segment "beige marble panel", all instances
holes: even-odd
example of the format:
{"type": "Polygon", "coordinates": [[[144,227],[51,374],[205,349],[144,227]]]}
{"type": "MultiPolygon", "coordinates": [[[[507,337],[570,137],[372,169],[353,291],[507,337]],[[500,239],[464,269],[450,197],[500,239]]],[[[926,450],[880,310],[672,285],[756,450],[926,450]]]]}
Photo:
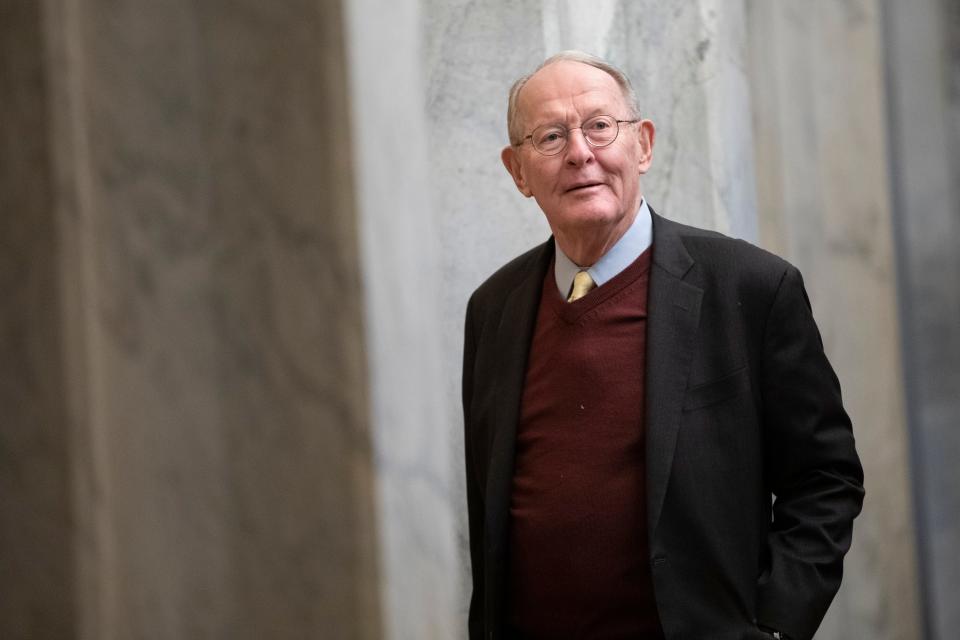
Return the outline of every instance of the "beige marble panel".
{"type": "Polygon", "coordinates": [[[72,441],[80,638],[223,638],[378,637],[379,620],[361,294],[339,2],[212,3],[85,0],[46,1],[58,226],[72,441]]]}
{"type": "Polygon", "coordinates": [[[866,498],[863,513],[855,523],[853,547],[846,561],[843,586],[817,638],[920,638],[918,594],[908,472],[909,467],[896,301],[896,283],[887,169],[881,31],[877,1],[853,0],[846,2],[777,3],[749,2],[761,242],[791,260],[802,270],[828,354],[840,378],[865,471],[866,498]]]}

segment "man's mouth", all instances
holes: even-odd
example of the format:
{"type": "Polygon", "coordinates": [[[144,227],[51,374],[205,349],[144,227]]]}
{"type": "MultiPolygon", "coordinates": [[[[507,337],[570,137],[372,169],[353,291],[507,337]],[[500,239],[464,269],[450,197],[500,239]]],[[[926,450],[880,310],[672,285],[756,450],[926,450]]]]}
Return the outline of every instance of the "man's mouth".
{"type": "Polygon", "coordinates": [[[572,186],[567,189],[567,192],[572,192],[585,190],[594,187],[600,186],[604,183],[598,182],[584,182],[572,186]]]}

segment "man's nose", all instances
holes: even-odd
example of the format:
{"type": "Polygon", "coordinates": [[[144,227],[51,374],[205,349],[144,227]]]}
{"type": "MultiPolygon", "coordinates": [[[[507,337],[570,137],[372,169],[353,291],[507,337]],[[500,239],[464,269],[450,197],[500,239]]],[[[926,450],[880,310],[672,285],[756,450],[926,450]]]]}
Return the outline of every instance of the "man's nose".
{"type": "Polygon", "coordinates": [[[566,151],[566,162],[572,165],[579,165],[593,160],[593,148],[587,141],[583,133],[582,128],[578,128],[569,130],[566,151]]]}

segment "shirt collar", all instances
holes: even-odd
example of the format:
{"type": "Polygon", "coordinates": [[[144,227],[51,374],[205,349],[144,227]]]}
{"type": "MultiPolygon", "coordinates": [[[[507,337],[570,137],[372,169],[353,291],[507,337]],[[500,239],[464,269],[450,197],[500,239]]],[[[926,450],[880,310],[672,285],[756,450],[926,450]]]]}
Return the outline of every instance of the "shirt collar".
{"type": "MultiPolygon", "coordinates": [[[[652,218],[644,197],[633,223],[619,240],[593,265],[586,269],[589,274],[598,287],[611,279],[633,263],[652,244],[652,218]]],[[[563,253],[555,241],[555,278],[560,295],[565,298],[570,290],[575,274],[582,269],[563,253]]]]}

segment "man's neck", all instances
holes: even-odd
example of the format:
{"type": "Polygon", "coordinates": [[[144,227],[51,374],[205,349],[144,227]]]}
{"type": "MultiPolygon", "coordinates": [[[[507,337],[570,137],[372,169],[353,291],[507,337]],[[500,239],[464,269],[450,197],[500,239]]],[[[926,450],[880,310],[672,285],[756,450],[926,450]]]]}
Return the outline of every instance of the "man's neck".
{"type": "Polygon", "coordinates": [[[572,233],[566,233],[560,229],[554,229],[554,235],[557,245],[566,256],[579,266],[585,268],[594,264],[615,245],[631,226],[636,218],[639,207],[636,211],[620,220],[615,226],[595,229],[579,229],[572,233]]]}
{"type": "MultiPolygon", "coordinates": [[[[651,214],[645,201],[641,201],[640,207],[631,225],[614,244],[590,265],[584,265],[596,285],[600,287],[628,266],[649,247],[652,241],[652,223],[651,214]]],[[[572,282],[581,267],[568,256],[560,245],[555,242],[556,254],[554,269],[556,282],[561,296],[567,297],[572,282]]]]}

